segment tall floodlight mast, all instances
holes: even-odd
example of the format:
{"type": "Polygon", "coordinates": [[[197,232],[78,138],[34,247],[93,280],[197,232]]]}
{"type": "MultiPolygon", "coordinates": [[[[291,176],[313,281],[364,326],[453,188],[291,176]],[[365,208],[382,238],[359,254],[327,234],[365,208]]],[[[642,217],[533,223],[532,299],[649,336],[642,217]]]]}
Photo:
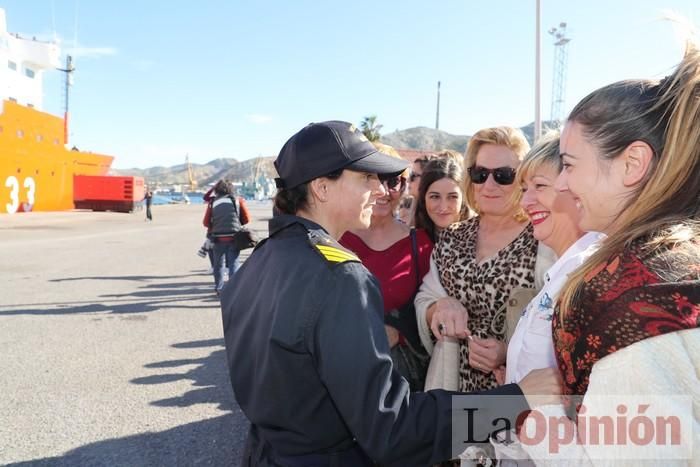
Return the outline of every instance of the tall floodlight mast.
{"type": "Polygon", "coordinates": [[[553,36],[555,49],[551,103],[551,108],[550,119],[554,125],[560,126],[563,118],[562,114],[565,100],[567,61],[568,61],[568,44],[571,39],[566,36],[566,32],[567,22],[561,22],[558,27],[551,28],[548,33],[553,36]]]}

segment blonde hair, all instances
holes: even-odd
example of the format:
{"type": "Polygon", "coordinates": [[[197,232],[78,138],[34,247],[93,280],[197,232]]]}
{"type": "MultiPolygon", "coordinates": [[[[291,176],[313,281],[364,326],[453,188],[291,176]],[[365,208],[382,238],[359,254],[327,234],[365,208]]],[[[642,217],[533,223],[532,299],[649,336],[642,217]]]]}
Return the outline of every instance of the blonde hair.
{"type": "Polygon", "coordinates": [[[561,170],[561,163],[559,147],[559,142],[560,134],[559,130],[550,130],[538,140],[522,161],[517,171],[515,183],[521,186],[525,185],[526,180],[536,171],[544,165],[553,166],[557,168],[557,172],[561,170]]]}
{"type": "MultiPolygon", "coordinates": [[[[404,160],[404,159],[397,150],[393,147],[389,145],[384,144],[377,141],[372,142],[376,149],[384,154],[391,156],[395,158],[404,160]]],[[[405,179],[408,179],[409,169],[407,168],[399,175],[405,179]]]]}
{"type": "Polygon", "coordinates": [[[643,249],[649,250],[685,242],[692,256],[699,253],[697,244],[691,245],[688,241],[699,237],[700,197],[700,53],[697,43],[688,40],[683,59],[671,75],[660,81],[642,80],[621,81],[596,90],[581,101],[571,112],[568,121],[580,124],[585,138],[595,147],[600,161],[609,161],[620,156],[630,144],[640,141],[645,142],[652,149],[653,157],[646,174],[635,191],[627,199],[606,239],[598,250],[576,271],[570,275],[561,292],[560,315],[562,321],[579,297],[584,280],[594,274],[595,270],[623,251],[636,240],[644,239],[643,249]]]}
{"type": "MultiPolygon", "coordinates": [[[[504,146],[514,152],[520,162],[530,148],[529,144],[522,131],[518,129],[505,126],[481,129],[470,138],[464,157],[464,196],[466,203],[470,210],[478,213],[478,207],[475,199],[474,186],[468,174],[469,168],[475,165],[478,152],[483,145],[487,144],[491,144],[504,146]]],[[[514,213],[515,218],[521,222],[527,219],[519,206],[519,202],[522,195],[521,191],[516,189],[510,204],[514,213]]]]}

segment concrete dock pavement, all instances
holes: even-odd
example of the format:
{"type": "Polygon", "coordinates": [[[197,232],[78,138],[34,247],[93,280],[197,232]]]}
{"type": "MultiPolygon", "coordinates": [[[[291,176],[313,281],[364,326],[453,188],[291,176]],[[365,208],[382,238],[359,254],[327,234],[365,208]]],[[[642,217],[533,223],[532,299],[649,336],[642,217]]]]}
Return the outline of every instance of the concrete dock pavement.
{"type": "MultiPolygon", "coordinates": [[[[248,424],[234,400],[226,365],[219,303],[214,293],[208,260],[195,255],[205,238],[202,205],[153,206],[154,222],[144,222],[145,212],[129,214],[81,212],[34,213],[0,217],[0,394],[0,464],[35,465],[238,465],[248,424]]],[[[252,229],[264,238],[271,213],[270,202],[250,202],[252,229]]]]}

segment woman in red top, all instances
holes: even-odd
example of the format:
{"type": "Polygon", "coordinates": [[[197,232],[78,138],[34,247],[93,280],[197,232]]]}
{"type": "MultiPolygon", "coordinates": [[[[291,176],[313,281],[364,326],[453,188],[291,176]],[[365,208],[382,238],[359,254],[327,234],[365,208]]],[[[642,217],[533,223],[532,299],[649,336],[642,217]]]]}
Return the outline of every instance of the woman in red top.
{"type": "MultiPolygon", "coordinates": [[[[392,358],[397,369],[409,382],[412,390],[422,390],[427,367],[428,357],[421,345],[418,336],[413,300],[423,277],[429,271],[429,261],[433,246],[426,232],[421,229],[412,229],[395,217],[395,213],[402,195],[406,187],[406,172],[398,176],[382,180],[388,194],[377,200],[373,208],[370,227],[365,230],[346,232],[340,240],[341,244],[356,253],[368,270],[378,279],[384,301],[385,327],[392,352],[392,358]],[[415,256],[413,253],[415,238],[415,256]]],[[[396,156],[401,157],[390,147],[381,144],[380,151],[396,156]]]]}

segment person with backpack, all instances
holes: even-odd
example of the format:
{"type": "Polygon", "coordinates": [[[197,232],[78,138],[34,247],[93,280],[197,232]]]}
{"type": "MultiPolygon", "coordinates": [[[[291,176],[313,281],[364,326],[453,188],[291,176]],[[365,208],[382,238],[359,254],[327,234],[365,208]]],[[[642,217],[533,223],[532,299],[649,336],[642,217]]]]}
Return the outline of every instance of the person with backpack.
{"type": "Polygon", "coordinates": [[[216,292],[219,296],[224,283],[221,271],[224,261],[228,270],[228,276],[230,281],[238,267],[238,258],[240,251],[235,247],[234,236],[243,226],[249,222],[249,214],[243,199],[234,196],[232,184],[225,180],[220,180],[213,188],[214,197],[208,204],[203,223],[207,228],[213,243],[213,273],[216,292]]]}

